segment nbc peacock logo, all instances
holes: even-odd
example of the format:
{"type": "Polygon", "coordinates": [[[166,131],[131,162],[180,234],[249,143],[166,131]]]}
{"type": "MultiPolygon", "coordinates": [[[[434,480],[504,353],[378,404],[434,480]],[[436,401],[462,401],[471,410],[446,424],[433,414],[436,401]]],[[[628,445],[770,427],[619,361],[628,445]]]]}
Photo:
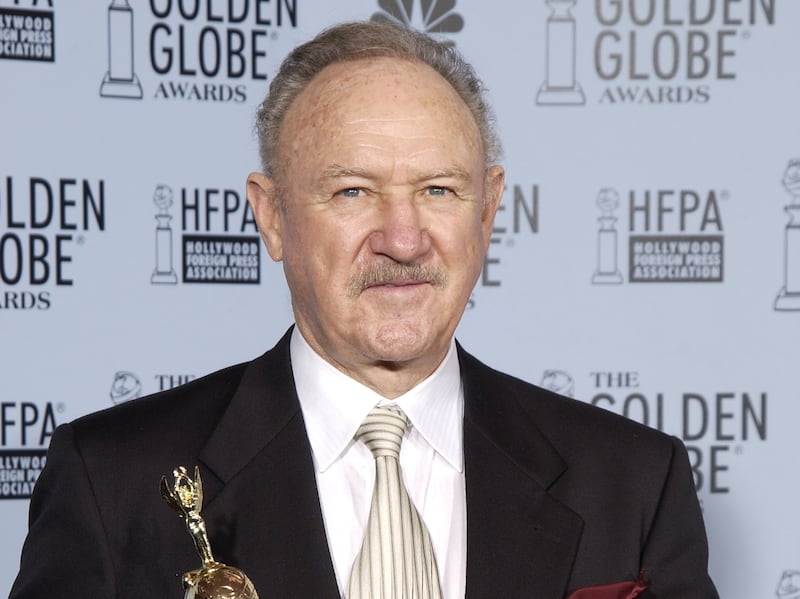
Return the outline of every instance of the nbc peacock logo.
{"type": "Polygon", "coordinates": [[[447,33],[458,33],[464,28],[464,18],[455,11],[456,0],[379,0],[378,4],[381,10],[373,14],[370,20],[388,22],[394,24],[401,24],[430,34],[447,33]]]}

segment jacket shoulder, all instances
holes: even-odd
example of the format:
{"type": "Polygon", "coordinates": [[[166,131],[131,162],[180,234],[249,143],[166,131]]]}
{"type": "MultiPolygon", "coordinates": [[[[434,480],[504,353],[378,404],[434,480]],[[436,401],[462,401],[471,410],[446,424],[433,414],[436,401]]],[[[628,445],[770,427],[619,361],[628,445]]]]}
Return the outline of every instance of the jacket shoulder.
{"type": "Polygon", "coordinates": [[[177,387],[159,392],[80,417],[71,423],[75,438],[83,443],[112,439],[118,444],[137,439],[141,442],[151,438],[164,439],[179,432],[196,431],[209,431],[228,405],[250,363],[241,363],[209,374],[177,387]]]}
{"type": "Polygon", "coordinates": [[[543,434],[562,457],[568,461],[577,454],[590,462],[592,455],[605,460],[611,458],[630,459],[632,452],[644,452],[643,458],[654,458],[661,462],[670,460],[675,447],[676,439],[665,433],[581,400],[563,396],[508,374],[495,370],[461,349],[462,370],[469,386],[490,402],[502,404],[510,402],[513,406],[504,409],[520,410],[527,415],[529,422],[543,434]]]}

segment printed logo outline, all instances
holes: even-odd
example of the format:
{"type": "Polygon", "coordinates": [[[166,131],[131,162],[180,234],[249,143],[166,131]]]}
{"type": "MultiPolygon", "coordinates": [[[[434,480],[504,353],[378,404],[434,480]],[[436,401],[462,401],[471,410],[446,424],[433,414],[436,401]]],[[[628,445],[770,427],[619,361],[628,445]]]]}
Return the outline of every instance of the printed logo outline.
{"type": "Polygon", "coordinates": [[[142,384],[138,376],[130,371],[120,370],[115,373],[114,377],[109,390],[109,396],[111,400],[115,405],[139,398],[142,394],[142,384]]]}
{"type": "Polygon", "coordinates": [[[800,571],[796,570],[784,570],[775,593],[779,599],[800,599],[800,571]]]}
{"type": "Polygon", "coordinates": [[[153,201],[159,210],[155,217],[157,223],[155,231],[155,267],[151,277],[151,284],[177,284],[178,278],[174,269],[173,254],[173,234],[170,222],[172,218],[169,210],[173,203],[173,192],[169,185],[163,184],[158,184],[154,192],[153,201]]]}
{"type": "Polygon", "coordinates": [[[602,215],[597,219],[600,224],[597,234],[597,267],[592,277],[592,284],[613,285],[622,284],[624,279],[619,269],[618,260],[618,235],[615,225],[618,219],[614,214],[620,203],[618,190],[612,188],[602,188],[598,193],[596,204],[602,215]]]}
{"type": "Polygon", "coordinates": [[[459,33],[464,28],[464,20],[462,15],[455,11],[456,0],[418,0],[378,0],[381,11],[372,14],[371,20],[399,24],[419,30],[429,34],[448,34],[459,33]]]}
{"type": "Polygon", "coordinates": [[[783,207],[785,212],[790,216],[784,230],[784,277],[783,286],[779,291],[774,301],[774,311],[800,311],[800,250],[800,207],[800,159],[791,159],[786,167],[782,180],[783,187],[792,197],[791,201],[783,207]]]}
{"type": "Polygon", "coordinates": [[[108,67],[100,87],[99,96],[109,98],[142,99],[143,91],[134,69],[134,34],[133,11],[127,0],[112,0],[108,8],[108,38],[107,42],[108,52],[108,67]]]}
{"type": "Polygon", "coordinates": [[[570,11],[578,0],[544,0],[552,11],[546,22],[545,77],[536,96],[536,104],[546,106],[581,106],[586,104],[586,97],[576,75],[577,63],[576,38],[576,20],[570,11]]]}

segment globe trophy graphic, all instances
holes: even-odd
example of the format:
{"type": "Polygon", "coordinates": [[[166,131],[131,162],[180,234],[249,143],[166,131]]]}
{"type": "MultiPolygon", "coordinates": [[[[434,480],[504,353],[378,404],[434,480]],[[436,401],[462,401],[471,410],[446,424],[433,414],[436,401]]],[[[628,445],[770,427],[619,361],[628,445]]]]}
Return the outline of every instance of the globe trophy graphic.
{"type": "Polygon", "coordinates": [[[583,105],[585,101],[584,93],[576,78],[576,24],[570,9],[575,5],[577,0],[545,0],[552,12],[547,20],[546,33],[546,77],[537,95],[536,103],[540,105],[583,105]]]}
{"type": "Polygon", "coordinates": [[[190,477],[185,466],[178,466],[173,471],[173,484],[171,488],[165,476],[161,478],[160,493],[162,498],[184,521],[193,539],[196,549],[202,560],[202,567],[184,574],[182,581],[185,592],[184,599],[259,599],[251,580],[240,570],[216,561],[213,556],[207,533],[205,521],[200,513],[203,501],[202,483],[198,466],[194,470],[194,478],[190,477]]]}
{"type": "Polygon", "coordinates": [[[179,281],[173,267],[172,238],[172,230],[170,225],[171,217],[169,210],[173,202],[173,192],[169,186],[160,184],[155,189],[153,200],[160,212],[155,216],[157,223],[155,240],[156,252],[156,265],[151,277],[151,283],[158,284],[175,284],[179,281]]]}
{"type": "Polygon", "coordinates": [[[108,9],[108,69],[101,84],[100,95],[106,97],[141,99],[143,95],[142,88],[134,71],[133,50],[133,12],[127,0],[112,0],[111,4],[108,9]]]}
{"type": "Polygon", "coordinates": [[[789,221],[786,225],[784,239],[784,283],[775,300],[774,309],[782,311],[800,311],[800,159],[793,159],[789,163],[785,171],[782,182],[784,187],[792,197],[791,202],[783,207],[789,216],[789,221]]]}
{"type": "Polygon", "coordinates": [[[540,382],[540,386],[556,393],[569,397],[574,397],[574,381],[571,375],[565,371],[553,369],[549,369],[544,371],[540,382]]]}
{"type": "Polygon", "coordinates": [[[123,403],[140,397],[142,392],[142,384],[136,375],[128,371],[117,371],[114,376],[109,394],[110,398],[114,404],[123,403]]]}
{"type": "Polygon", "coordinates": [[[779,581],[779,585],[776,591],[776,596],[780,599],[800,599],[800,571],[792,570],[787,570],[782,573],[781,581],[779,581]]]}
{"type": "Polygon", "coordinates": [[[614,226],[617,219],[613,214],[619,204],[619,194],[615,189],[605,188],[599,191],[596,203],[602,214],[598,219],[601,227],[598,231],[597,254],[597,268],[592,278],[592,284],[620,284],[624,281],[622,275],[619,271],[617,262],[618,246],[617,232],[614,226]]]}

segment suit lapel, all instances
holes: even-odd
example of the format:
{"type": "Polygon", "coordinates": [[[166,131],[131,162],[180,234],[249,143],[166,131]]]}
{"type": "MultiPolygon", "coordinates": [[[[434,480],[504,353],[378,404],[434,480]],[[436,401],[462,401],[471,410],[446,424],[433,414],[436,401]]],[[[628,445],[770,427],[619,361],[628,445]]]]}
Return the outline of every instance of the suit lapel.
{"type": "Polygon", "coordinates": [[[501,375],[492,371],[459,348],[465,397],[464,440],[467,504],[467,599],[497,597],[534,597],[538,599],[559,599],[565,595],[583,525],[580,517],[548,494],[547,490],[566,469],[566,464],[517,402],[532,399],[512,397],[504,392],[501,375]]]}
{"type": "MultiPolygon", "coordinates": [[[[216,559],[245,570],[261,596],[340,599],[319,504],[311,453],[292,377],[288,333],[273,349],[249,365],[237,390],[200,455],[205,495],[204,513],[216,559]]],[[[583,525],[581,518],[546,493],[567,466],[513,398],[498,393],[500,377],[459,348],[465,396],[464,437],[467,503],[467,598],[524,597],[551,599],[563,598],[583,525]]]]}
{"type": "Polygon", "coordinates": [[[292,597],[339,598],[319,503],[312,458],[292,376],[288,332],[275,348],[249,365],[234,396],[200,455],[203,471],[206,502],[203,512],[207,522],[213,550],[217,559],[240,568],[252,579],[261,597],[292,597]]]}

